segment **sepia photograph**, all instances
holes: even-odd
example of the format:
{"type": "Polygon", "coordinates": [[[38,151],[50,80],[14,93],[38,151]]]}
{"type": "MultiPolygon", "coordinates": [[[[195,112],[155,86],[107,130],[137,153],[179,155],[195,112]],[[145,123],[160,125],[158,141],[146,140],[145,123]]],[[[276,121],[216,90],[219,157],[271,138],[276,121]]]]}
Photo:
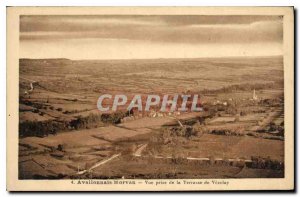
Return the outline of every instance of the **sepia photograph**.
{"type": "Polygon", "coordinates": [[[220,190],[293,189],[294,177],[294,62],[293,7],[287,7],[209,7],[169,7],[129,8],[45,7],[12,7],[7,9],[8,47],[8,99],[13,100],[8,106],[8,158],[7,164],[13,190],[57,190],[102,190],[146,190],[151,191],[174,190],[220,190]]]}

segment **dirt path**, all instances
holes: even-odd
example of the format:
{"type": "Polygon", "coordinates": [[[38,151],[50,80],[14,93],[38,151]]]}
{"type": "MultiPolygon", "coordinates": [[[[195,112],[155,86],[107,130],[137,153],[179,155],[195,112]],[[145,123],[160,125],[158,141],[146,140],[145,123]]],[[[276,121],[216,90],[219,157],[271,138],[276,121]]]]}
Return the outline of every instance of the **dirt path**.
{"type": "MultiPolygon", "coordinates": [[[[135,152],[133,155],[133,156],[138,157],[148,157],[146,156],[142,156],[142,151],[146,148],[148,144],[142,144],[135,152]]],[[[226,160],[231,162],[235,161],[239,161],[252,162],[252,160],[246,160],[237,158],[235,159],[228,159],[218,158],[214,158],[214,161],[222,161],[226,160]]],[[[211,158],[203,157],[187,157],[184,159],[190,160],[207,161],[211,160],[211,158]]],[[[170,156],[153,156],[153,158],[160,159],[172,159],[172,157],[170,156]]]]}
{"type": "Polygon", "coordinates": [[[251,127],[249,130],[253,132],[258,131],[256,130],[261,130],[263,129],[278,116],[280,115],[280,112],[271,112],[268,116],[263,119],[259,126],[256,125],[251,127]]]}
{"type": "Polygon", "coordinates": [[[100,166],[105,164],[110,161],[111,161],[116,158],[120,156],[122,154],[118,153],[120,154],[116,154],[105,160],[100,161],[102,162],[97,163],[87,170],[80,171],[76,174],[81,175],[94,169],[100,166]]]}
{"type": "Polygon", "coordinates": [[[143,156],[141,154],[143,150],[147,147],[148,144],[144,144],[142,145],[137,149],[133,155],[137,157],[143,156]]]}
{"type": "Polygon", "coordinates": [[[29,88],[28,92],[32,92],[34,88],[33,84],[38,82],[35,82],[37,81],[32,80],[22,77],[19,78],[25,80],[26,80],[30,82],[30,90],[29,88]]]}

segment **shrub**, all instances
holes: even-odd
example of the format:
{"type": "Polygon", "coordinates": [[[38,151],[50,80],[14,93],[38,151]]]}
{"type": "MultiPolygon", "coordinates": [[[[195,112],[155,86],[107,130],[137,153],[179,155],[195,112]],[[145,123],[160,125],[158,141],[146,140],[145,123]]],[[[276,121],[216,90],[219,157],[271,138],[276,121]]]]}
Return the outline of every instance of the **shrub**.
{"type": "Polygon", "coordinates": [[[129,112],[123,112],[119,111],[114,113],[108,114],[109,113],[103,114],[101,116],[101,120],[106,123],[118,124],[121,123],[121,119],[129,115],[129,112]]]}
{"type": "Polygon", "coordinates": [[[19,136],[22,137],[33,136],[42,137],[46,136],[50,134],[56,134],[57,131],[66,129],[65,124],[60,122],[49,120],[47,121],[27,121],[20,123],[19,124],[19,136]]]}

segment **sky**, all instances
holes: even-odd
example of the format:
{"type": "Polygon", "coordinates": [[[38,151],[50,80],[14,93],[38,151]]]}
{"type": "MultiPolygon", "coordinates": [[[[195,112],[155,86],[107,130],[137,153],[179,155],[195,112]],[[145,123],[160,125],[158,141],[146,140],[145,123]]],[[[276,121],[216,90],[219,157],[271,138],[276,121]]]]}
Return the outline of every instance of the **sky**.
{"type": "Polygon", "coordinates": [[[282,55],[283,49],[283,30],[282,17],[278,16],[212,16],[192,15],[188,16],[154,15],[145,16],[141,15],[124,16],[118,15],[99,15],[95,16],[87,15],[66,16],[54,15],[34,15],[26,16],[20,16],[20,46],[19,50],[20,58],[54,58],[83,59],[144,59],[167,58],[190,58],[213,57],[250,56],[273,56],[282,55]]]}

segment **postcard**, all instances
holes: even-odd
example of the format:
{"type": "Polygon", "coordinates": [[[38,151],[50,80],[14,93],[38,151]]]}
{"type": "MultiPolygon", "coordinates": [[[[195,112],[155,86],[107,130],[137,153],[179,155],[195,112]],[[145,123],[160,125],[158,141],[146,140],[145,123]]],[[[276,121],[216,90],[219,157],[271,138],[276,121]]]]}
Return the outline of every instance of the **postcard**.
{"type": "Polygon", "coordinates": [[[252,190],[294,190],[294,18],[294,7],[7,7],[7,191],[221,191],[252,190]]]}

